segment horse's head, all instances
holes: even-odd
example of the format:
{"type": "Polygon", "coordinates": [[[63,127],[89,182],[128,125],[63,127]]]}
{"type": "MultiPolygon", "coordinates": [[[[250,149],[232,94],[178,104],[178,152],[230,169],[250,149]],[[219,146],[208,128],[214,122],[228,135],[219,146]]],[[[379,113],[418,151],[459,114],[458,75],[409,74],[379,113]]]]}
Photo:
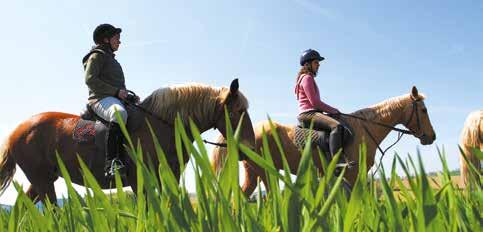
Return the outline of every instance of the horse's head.
{"type": "Polygon", "coordinates": [[[239,86],[238,79],[234,79],[231,84],[229,89],[222,89],[219,101],[220,104],[217,111],[217,115],[215,125],[223,136],[226,138],[226,123],[225,119],[224,108],[226,107],[229,116],[230,124],[232,128],[236,129],[241,119],[242,121],[240,135],[240,142],[251,148],[255,148],[255,137],[252,122],[248,113],[248,101],[244,95],[239,91],[239,86]]]}
{"type": "Polygon", "coordinates": [[[417,88],[413,86],[410,94],[411,100],[411,104],[406,105],[404,109],[403,123],[405,127],[409,129],[415,137],[419,138],[421,144],[425,145],[432,144],[436,138],[436,135],[430,120],[428,112],[424,102],[424,96],[419,94],[417,88]]]}

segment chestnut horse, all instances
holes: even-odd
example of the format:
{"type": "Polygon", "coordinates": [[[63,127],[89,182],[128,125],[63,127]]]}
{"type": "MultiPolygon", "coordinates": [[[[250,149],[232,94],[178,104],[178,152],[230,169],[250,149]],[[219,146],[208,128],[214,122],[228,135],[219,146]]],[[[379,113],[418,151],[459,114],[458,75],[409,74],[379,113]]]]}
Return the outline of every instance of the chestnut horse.
{"type": "MultiPolygon", "coordinates": [[[[80,117],[76,115],[56,112],[46,112],[34,116],[20,124],[8,137],[0,152],[0,191],[4,191],[11,181],[15,172],[16,163],[22,169],[31,184],[26,194],[36,202],[40,200],[44,201],[47,196],[51,202],[56,202],[54,183],[60,174],[56,158],[56,151],[59,153],[74,183],[83,185],[83,179],[77,155],[86,163],[103,189],[110,188],[110,181],[105,178],[103,169],[105,157],[96,153],[94,144],[80,144],[74,141],[72,137],[73,130],[80,117]]],[[[183,123],[187,126],[190,118],[194,121],[201,133],[212,128],[217,128],[222,135],[226,135],[226,129],[224,109],[226,108],[229,113],[230,124],[235,128],[241,118],[243,127],[241,130],[240,141],[250,147],[254,147],[254,132],[250,118],[247,112],[248,102],[246,98],[238,89],[238,81],[236,78],[231,84],[230,88],[216,88],[199,84],[190,84],[167,87],[156,90],[139,105],[149,112],[144,114],[145,118],[151,125],[165,154],[172,171],[179,180],[180,176],[180,166],[175,148],[175,130],[173,126],[175,118],[178,112],[183,123]]],[[[142,125],[134,131],[128,131],[133,141],[140,141],[144,154],[144,161],[149,156],[156,168],[159,164],[152,138],[147,124],[143,121],[142,125]]],[[[135,162],[128,158],[127,165],[127,175],[124,185],[130,185],[134,192],[136,192],[136,171],[135,162]]],[[[186,164],[190,157],[184,150],[183,159],[186,164]]]]}
{"type": "MultiPolygon", "coordinates": [[[[471,149],[478,149],[483,152],[483,110],[477,110],[469,114],[466,120],[462,131],[460,137],[460,146],[464,153],[467,159],[478,171],[481,176],[481,161],[471,149]]],[[[462,155],[460,153],[460,164],[461,176],[464,186],[467,186],[469,179],[470,171],[467,163],[462,155]]],[[[479,180],[479,177],[476,178],[479,180]]]]}
{"type": "MultiPolygon", "coordinates": [[[[346,170],[344,177],[349,185],[353,186],[357,177],[359,161],[358,148],[361,143],[365,142],[367,146],[367,161],[366,165],[368,170],[374,163],[375,155],[379,145],[389,133],[393,129],[389,128],[401,124],[410,130],[407,132],[418,138],[423,145],[432,144],[436,137],[428,115],[427,109],[424,103],[424,96],[418,93],[417,87],[413,87],[411,93],[401,96],[392,98],[370,107],[359,110],[349,115],[341,115],[340,119],[346,123],[351,128],[354,133],[354,140],[350,143],[345,145],[344,150],[344,154],[349,161],[353,161],[356,165],[346,170]],[[391,127],[380,126],[380,124],[384,124],[391,127]]],[[[293,141],[295,130],[293,125],[284,125],[274,122],[272,122],[280,139],[292,174],[296,174],[302,154],[293,141]]],[[[260,151],[262,144],[262,131],[266,134],[268,139],[269,149],[274,163],[277,169],[283,169],[283,165],[280,153],[273,138],[271,129],[268,121],[264,121],[255,126],[255,143],[256,151],[260,151]]],[[[268,189],[267,180],[263,169],[251,160],[244,160],[243,163],[245,171],[245,181],[242,187],[243,192],[248,196],[252,194],[257,184],[257,177],[260,177],[266,188],[268,189]]],[[[224,158],[226,155],[226,149],[221,147],[216,147],[213,152],[212,157],[212,167],[218,172],[223,165],[224,158]]],[[[320,159],[316,149],[312,145],[313,158],[321,175],[323,174],[320,159]]],[[[221,136],[217,141],[221,142],[224,140],[221,136]]]]}

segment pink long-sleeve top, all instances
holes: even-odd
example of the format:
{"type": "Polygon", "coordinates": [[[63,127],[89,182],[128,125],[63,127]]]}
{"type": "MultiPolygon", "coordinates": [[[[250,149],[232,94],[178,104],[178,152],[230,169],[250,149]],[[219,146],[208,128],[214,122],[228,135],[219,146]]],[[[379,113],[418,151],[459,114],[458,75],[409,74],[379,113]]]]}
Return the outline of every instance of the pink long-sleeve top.
{"type": "Polygon", "coordinates": [[[298,79],[295,88],[295,93],[297,97],[299,104],[299,109],[300,113],[301,113],[313,110],[319,110],[328,113],[336,113],[337,109],[327,104],[320,100],[320,96],[318,87],[315,81],[313,76],[309,74],[302,74],[298,79]]]}

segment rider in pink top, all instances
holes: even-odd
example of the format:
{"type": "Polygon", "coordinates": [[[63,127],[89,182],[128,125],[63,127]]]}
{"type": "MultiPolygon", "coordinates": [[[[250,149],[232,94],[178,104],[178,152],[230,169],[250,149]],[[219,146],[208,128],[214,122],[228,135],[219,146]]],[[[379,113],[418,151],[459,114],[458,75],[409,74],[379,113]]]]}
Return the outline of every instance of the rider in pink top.
{"type": "Polygon", "coordinates": [[[338,114],[339,112],[337,109],[321,101],[320,98],[319,90],[314,78],[311,74],[307,73],[308,74],[302,74],[299,78],[299,84],[295,87],[297,88],[296,93],[298,93],[299,109],[300,113],[316,110],[332,114],[338,114]]]}
{"type": "Polygon", "coordinates": [[[321,101],[318,87],[315,81],[320,64],[318,63],[324,60],[317,51],[310,49],[303,53],[300,59],[301,70],[298,72],[295,89],[295,93],[299,104],[299,109],[300,113],[297,119],[306,127],[308,127],[312,121],[314,129],[330,132],[329,141],[329,149],[332,156],[334,155],[343,147],[344,143],[350,141],[352,138],[350,131],[341,124],[336,118],[340,113],[338,109],[327,104],[321,101]]]}

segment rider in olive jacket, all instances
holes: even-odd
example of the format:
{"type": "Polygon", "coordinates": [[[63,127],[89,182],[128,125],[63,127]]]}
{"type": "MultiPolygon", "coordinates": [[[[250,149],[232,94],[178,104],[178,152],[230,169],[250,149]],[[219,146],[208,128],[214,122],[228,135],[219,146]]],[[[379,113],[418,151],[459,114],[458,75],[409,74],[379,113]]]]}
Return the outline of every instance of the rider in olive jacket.
{"type": "Polygon", "coordinates": [[[125,170],[125,166],[119,157],[122,147],[122,134],[115,114],[117,111],[125,124],[128,117],[127,111],[123,102],[128,96],[128,91],[126,88],[124,75],[121,66],[115,58],[114,52],[118,50],[120,43],[120,34],[122,30],[109,24],[100,24],[94,31],[93,38],[96,45],[91,50],[82,60],[85,71],[85,83],[87,84],[89,91],[88,101],[91,108],[97,115],[109,123],[106,139],[106,154],[105,173],[106,177],[112,177],[117,170],[120,174],[124,174],[125,170]]]}

